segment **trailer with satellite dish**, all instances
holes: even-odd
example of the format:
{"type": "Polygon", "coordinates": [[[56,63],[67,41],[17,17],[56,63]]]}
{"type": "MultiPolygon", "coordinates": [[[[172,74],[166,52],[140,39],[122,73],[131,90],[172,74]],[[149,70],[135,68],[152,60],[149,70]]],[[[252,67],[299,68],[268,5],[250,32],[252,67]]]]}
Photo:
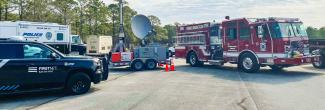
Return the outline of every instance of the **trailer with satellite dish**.
{"type": "Polygon", "coordinates": [[[10,21],[1,21],[0,24],[0,38],[4,39],[9,38],[21,36],[23,40],[29,41],[33,41],[37,42],[44,43],[52,47],[65,54],[67,54],[76,53],[80,55],[84,55],[86,51],[86,46],[78,35],[71,35],[70,29],[70,25],[60,25],[56,23],[31,22],[27,21],[18,21],[14,22],[10,21]]]}
{"type": "Polygon", "coordinates": [[[123,10],[124,0],[119,0],[120,14],[120,23],[119,34],[118,39],[119,37],[119,42],[115,45],[114,49],[110,52],[109,56],[110,60],[110,65],[114,67],[123,66],[129,66],[134,70],[139,71],[144,69],[145,68],[150,70],[156,68],[158,63],[159,64],[163,64],[167,63],[168,53],[168,49],[165,47],[158,45],[149,44],[148,46],[146,43],[146,38],[155,36],[155,32],[152,27],[151,22],[146,16],[142,15],[137,15],[133,17],[132,18],[132,31],[136,37],[137,37],[142,40],[141,42],[141,46],[134,48],[132,52],[130,51],[126,51],[125,45],[124,42],[125,38],[123,18],[123,10]]]}
{"type": "MultiPolygon", "coordinates": [[[[124,46],[117,46],[111,56],[111,65],[116,67],[117,66],[129,66],[134,70],[139,71],[145,69],[151,70],[156,68],[158,64],[165,64],[169,61],[167,61],[168,57],[168,48],[160,45],[158,44],[152,44],[154,43],[148,44],[146,43],[148,38],[151,37],[155,36],[155,32],[152,27],[151,22],[146,16],[142,15],[137,15],[132,18],[132,25],[131,25],[133,33],[135,34],[135,36],[142,40],[141,42],[141,46],[134,48],[132,52],[129,52],[121,51],[124,46]]],[[[124,41],[119,41],[122,42],[124,41]]]]}

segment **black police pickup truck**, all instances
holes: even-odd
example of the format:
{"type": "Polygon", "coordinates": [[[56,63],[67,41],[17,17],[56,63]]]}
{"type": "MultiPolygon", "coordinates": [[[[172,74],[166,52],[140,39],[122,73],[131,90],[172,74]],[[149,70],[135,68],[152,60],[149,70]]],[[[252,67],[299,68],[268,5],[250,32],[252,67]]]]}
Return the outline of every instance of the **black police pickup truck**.
{"type": "Polygon", "coordinates": [[[102,81],[103,73],[103,67],[100,60],[89,57],[78,57],[66,56],[51,47],[41,43],[31,42],[26,41],[8,40],[0,40],[0,94],[10,94],[30,92],[44,91],[51,90],[64,90],[71,94],[82,94],[87,92],[90,88],[92,82],[96,84],[102,81]]]}

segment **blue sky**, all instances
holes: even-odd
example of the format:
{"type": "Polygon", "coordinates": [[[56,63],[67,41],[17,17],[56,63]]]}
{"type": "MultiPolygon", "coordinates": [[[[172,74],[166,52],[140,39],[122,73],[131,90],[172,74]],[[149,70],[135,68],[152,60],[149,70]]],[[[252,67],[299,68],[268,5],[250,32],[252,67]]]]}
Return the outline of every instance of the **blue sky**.
{"type": "MultiPolygon", "coordinates": [[[[307,26],[311,26],[318,27],[325,26],[325,0],[125,0],[130,3],[128,5],[134,9],[139,13],[147,15],[153,15],[158,16],[161,20],[163,24],[171,24],[175,22],[183,23],[187,24],[192,23],[206,22],[210,22],[214,20],[218,22],[222,21],[226,15],[232,18],[253,17],[287,17],[300,18],[307,26]]],[[[113,3],[113,0],[102,0],[108,4],[113,3]]]]}

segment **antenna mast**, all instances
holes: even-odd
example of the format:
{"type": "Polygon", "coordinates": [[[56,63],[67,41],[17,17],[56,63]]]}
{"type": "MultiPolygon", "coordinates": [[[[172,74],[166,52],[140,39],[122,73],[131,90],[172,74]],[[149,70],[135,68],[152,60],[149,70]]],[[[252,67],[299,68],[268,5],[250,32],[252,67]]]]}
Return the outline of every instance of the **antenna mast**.
{"type": "Polygon", "coordinates": [[[125,3],[124,0],[119,0],[120,16],[120,21],[119,36],[119,41],[117,45],[114,50],[114,52],[124,52],[125,50],[124,40],[125,40],[124,26],[123,19],[123,4],[125,3]]]}

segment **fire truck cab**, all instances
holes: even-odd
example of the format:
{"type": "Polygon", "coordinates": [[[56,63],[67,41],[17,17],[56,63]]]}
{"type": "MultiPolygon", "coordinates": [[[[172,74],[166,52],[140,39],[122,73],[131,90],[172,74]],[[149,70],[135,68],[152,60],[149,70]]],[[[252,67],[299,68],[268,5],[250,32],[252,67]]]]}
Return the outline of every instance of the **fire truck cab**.
{"type": "Polygon", "coordinates": [[[237,64],[238,68],[246,72],[257,72],[261,67],[268,66],[275,70],[279,70],[285,67],[294,66],[313,62],[319,60],[317,56],[312,56],[309,51],[308,36],[303,24],[299,19],[293,18],[241,18],[239,19],[226,20],[219,24],[207,23],[209,26],[196,29],[199,24],[192,25],[178,26],[177,31],[177,41],[178,47],[176,47],[176,57],[181,57],[186,58],[187,62],[188,63],[193,66],[200,66],[206,62],[217,65],[222,65],[227,62],[237,64]],[[193,42],[190,36],[201,36],[204,42],[200,44],[182,44],[183,41],[189,38],[189,42],[193,42]]]}

